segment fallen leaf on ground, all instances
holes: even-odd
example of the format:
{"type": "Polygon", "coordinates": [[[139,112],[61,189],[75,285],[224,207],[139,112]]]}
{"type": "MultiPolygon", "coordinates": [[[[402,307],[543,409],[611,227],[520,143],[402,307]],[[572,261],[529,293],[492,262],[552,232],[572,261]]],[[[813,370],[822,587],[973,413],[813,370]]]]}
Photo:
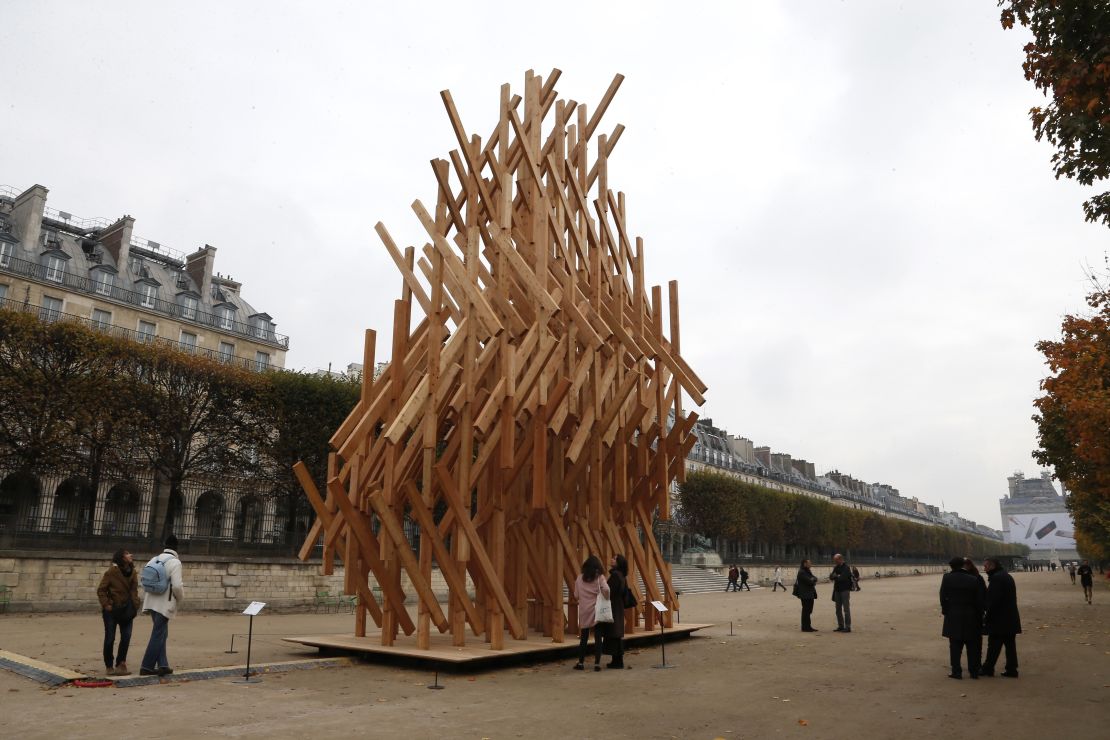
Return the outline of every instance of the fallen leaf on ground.
{"type": "Polygon", "coordinates": [[[801,726],[808,726],[808,721],[804,719],[799,719],[797,723],[801,726]]]}

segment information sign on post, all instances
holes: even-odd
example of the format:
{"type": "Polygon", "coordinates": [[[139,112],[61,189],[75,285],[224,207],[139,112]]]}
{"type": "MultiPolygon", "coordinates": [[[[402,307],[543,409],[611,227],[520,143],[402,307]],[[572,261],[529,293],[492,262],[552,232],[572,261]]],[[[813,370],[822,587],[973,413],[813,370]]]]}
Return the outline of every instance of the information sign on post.
{"type": "Polygon", "coordinates": [[[666,664],[665,651],[665,635],[662,614],[670,610],[663,602],[656,600],[649,602],[660,615],[659,623],[660,623],[661,644],[662,658],[662,663],[653,666],[653,668],[664,669],[668,669],[676,666],[666,664]]]}
{"type": "Polygon", "coordinates": [[[253,631],[253,616],[259,614],[265,606],[265,602],[252,601],[241,613],[249,617],[248,641],[247,660],[245,671],[243,678],[232,681],[238,683],[252,684],[261,682],[261,679],[251,677],[250,666],[251,647],[253,631]]]}

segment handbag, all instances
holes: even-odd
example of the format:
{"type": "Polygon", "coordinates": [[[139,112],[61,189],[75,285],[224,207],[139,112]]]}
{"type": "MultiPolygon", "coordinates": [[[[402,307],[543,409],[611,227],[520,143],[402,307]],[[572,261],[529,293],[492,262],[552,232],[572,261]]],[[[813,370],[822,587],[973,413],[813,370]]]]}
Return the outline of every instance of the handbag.
{"type": "Polygon", "coordinates": [[[129,598],[125,603],[113,606],[111,611],[113,620],[117,623],[125,623],[133,621],[137,614],[137,611],[132,600],[129,598]]]}
{"type": "Polygon", "coordinates": [[[634,608],[638,605],[636,599],[630,588],[625,587],[622,597],[623,608],[628,609],[634,608]]]}
{"type": "Polygon", "coordinates": [[[800,583],[796,580],[793,586],[792,595],[798,598],[801,598],[800,589],[800,583]]]}
{"type": "Polygon", "coordinates": [[[604,623],[612,623],[614,620],[611,601],[599,592],[595,602],[595,622],[599,624],[604,623]]]}

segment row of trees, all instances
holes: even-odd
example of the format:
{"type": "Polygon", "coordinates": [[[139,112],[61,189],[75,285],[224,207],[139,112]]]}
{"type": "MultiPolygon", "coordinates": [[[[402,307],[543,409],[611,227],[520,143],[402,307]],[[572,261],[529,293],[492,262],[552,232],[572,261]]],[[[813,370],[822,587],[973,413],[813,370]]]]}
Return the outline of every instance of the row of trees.
{"type": "Polygon", "coordinates": [[[258,494],[285,497],[291,510],[301,498],[290,466],[303,459],[319,483],[325,477],[329,437],[359,400],[358,382],[291,372],[257,373],[160,345],[135,343],[69,321],[43,322],[34,314],[0,309],[0,469],[38,474],[62,470],[87,478],[95,490],[103,480],[129,480],[142,470],[156,472],[152,533],[162,536],[171,499],[192,476],[248,477],[258,482],[258,494]]]}
{"type": "MultiPolygon", "coordinates": [[[[1041,341],[1036,347],[1044,354],[1052,375],[1041,382],[1042,395],[1036,402],[1040,450],[1033,453],[1040,463],[1051,466],[1070,491],[1068,505],[1074,520],[1078,548],[1087,558],[1110,559],[1110,406],[1110,293],[1106,286],[1110,276],[1110,268],[1104,278],[1092,278],[1093,287],[1087,298],[1090,314],[1064,316],[1060,339],[1041,341]]],[[[1032,41],[1025,45],[1024,76],[1046,95],[1047,104],[1031,109],[1030,116],[1036,138],[1046,140],[1057,149],[1051,160],[1057,178],[1067,177],[1085,186],[1094,186],[1110,177],[1110,5],[1103,0],[999,0],[1002,27],[1009,29],[1021,24],[1032,33],[1032,41]]],[[[1110,192],[1095,193],[1083,204],[1086,220],[1110,226],[1110,192]]]]}
{"type": "Polygon", "coordinates": [[[923,525],[886,516],[873,512],[840,506],[812,497],[775,491],[717,473],[697,472],[689,475],[679,491],[679,522],[691,530],[707,536],[802,549],[838,550],[844,552],[873,552],[883,556],[941,558],[963,555],[977,558],[990,555],[1025,554],[1028,550],[1024,546],[1010,545],[944,527],[923,525]]]}

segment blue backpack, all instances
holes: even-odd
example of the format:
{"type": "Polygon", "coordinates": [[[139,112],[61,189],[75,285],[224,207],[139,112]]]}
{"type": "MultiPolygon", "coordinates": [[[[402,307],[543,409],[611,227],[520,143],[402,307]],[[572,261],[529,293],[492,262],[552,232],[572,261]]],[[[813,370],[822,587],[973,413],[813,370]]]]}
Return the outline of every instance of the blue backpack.
{"type": "Polygon", "coordinates": [[[140,576],[140,582],[144,590],[148,593],[159,595],[166,593],[170,586],[170,578],[164,563],[171,558],[167,557],[163,559],[156,558],[147,563],[142,570],[140,576]]]}

